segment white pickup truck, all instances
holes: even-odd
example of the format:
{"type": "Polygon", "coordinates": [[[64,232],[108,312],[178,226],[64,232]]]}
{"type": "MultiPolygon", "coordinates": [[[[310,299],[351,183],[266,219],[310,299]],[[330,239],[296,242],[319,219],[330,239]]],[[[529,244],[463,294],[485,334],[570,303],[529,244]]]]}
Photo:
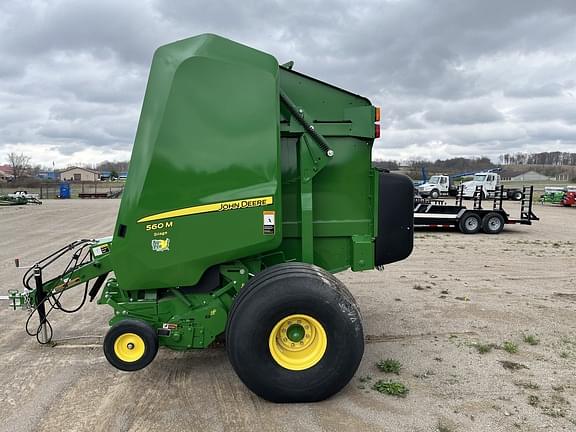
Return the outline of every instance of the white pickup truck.
{"type": "Polygon", "coordinates": [[[418,192],[420,196],[425,197],[429,197],[433,199],[437,199],[441,196],[456,196],[457,192],[457,189],[455,185],[453,185],[452,179],[446,175],[432,175],[428,181],[421,185],[417,187],[418,192]]]}
{"type": "MultiPolygon", "coordinates": [[[[492,172],[480,172],[475,174],[472,180],[462,183],[463,187],[463,198],[473,198],[478,186],[482,186],[482,190],[483,198],[489,198],[493,197],[497,189],[500,188],[501,183],[501,179],[499,174],[492,172]]],[[[503,198],[518,201],[523,198],[523,194],[522,190],[518,189],[503,188],[503,198]]]]}
{"type": "MultiPolygon", "coordinates": [[[[500,175],[493,172],[481,172],[474,174],[473,180],[462,183],[463,187],[463,198],[473,198],[476,191],[477,186],[482,186],[483,198],[491,198],[500,187],[501,183],[500,175]]],[[[422,197],[427,198],[436,199],[442,196],[457,196],[459,187],[455,186],[451,177],[447,175],[433,175],[427,182],[417,187],[418,194],[422,197]]],[[[522,190],[518,189],[503,188],[503,199],[515,200],[519,201],[523,198],[523,194],[522,190]]]]}

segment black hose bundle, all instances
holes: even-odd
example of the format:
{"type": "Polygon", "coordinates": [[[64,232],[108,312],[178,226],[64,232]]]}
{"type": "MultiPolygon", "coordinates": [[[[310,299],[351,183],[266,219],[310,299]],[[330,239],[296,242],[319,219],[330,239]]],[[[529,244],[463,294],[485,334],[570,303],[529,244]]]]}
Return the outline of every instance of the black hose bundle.
{"type": "Polygon", "coordinates": [[[25,329],[28,335],[36,337],[37,341],[41,344],[46,344],[52,341],[53,334],[53,330],[48,318],[49,314],[55,309],[60,310],[66,313],[73,313],[82,308],[86,301],[88,292],[88,282],[86,282],[82,299],[79,305],[72,309],[68,309],[63,306],[60,300],[66,288],[67,281],[65,279],[66,275],[71,273],[83,265],[90,261],[90,247],[94,242],[94,240],[83,239],[71,243],[39,261],[24,274],[23,281],[24,286],[29,292],[40,287],[32,287],[31,282],[35,275],[35,270],[43,270],[64,256],[72,252],[74,253],[57,280],[63,281],[63,289],[55,294],[53,291],[45,293],[43,300],[33,308],[26,321],[25,329]],[[44,319],[39,319],[39,323],[35,330],[30,330],[30,321],[37,312],[41,305],[46,305],[46,301],[51,306],[46,310],[44,319]],[[43,329],[46,329],[45,339],[40,339],[43,334],[43,329]]]}

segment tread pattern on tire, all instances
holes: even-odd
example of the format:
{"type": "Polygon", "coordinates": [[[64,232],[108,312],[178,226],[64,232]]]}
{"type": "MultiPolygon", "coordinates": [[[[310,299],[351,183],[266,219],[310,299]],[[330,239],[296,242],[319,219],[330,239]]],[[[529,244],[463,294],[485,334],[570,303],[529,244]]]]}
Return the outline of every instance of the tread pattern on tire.
{"type": "MultiPolygon", "coordinates": [[[[320,274],[324,277],[328,277],[335,282],[335,286],[340,292],[344,296],[355,305],[361,318],[361,314],[355,299],[345,285],[337,277],[321,268],[312,264],[308,264],[297,262],[289,262],[269,267],[258,273],[247,282],[240,290],[235,299],[232,307],[229,313],[228,320],[229,322],[235,313],[239,306],[249,294],[252,289],[253,284],[260,284],[274,277],[286,275],[296,271],[311,271],[312,274],[320,274]]],[[[226,335],[228,332],[228,325],[226,329],[226,335]]]]}
{"type": "Polygon", "coordinates": [[[127,371],[136,371],[145,367],[153,361],[158,351],[159,345],[155,330],[148,324],[142,321],[131,319],[125,319],[114,324],[108,331],[104,339],[103,348],[105,356],[111,365],[120,370],[127,371]],[[146,344],[145,352],[142,359],[132,363],[127,363],[117,358],[113,347],[116,337],[112,341],[108,340],[122,327],[126,329],[118,334],[131,332],[135,333],[142,337],[138,332],[140,331],[144,333],[143,339],[146,344]]]}
{"type": "Polygon", "coordinates": [[[359,365],[364,349],[364,339],[360,312],[355,300],[342,281],[318,266],[293,262],[281,264],[267,268],[250,279],[237,295],[230,311],[225,333],[227,353],[234,369],[244,383],[258,395],[273,402],[311,402],[324,399],[338,391],[349,382],[359,365]],[[283,315],[282,310],[304,300],[304,310],[314,310],[330,323],[325,330],[334,336],[332,348],[321,362],[308,369],[296,372],[284,369],[273,361],[268,350],[268,326],[283,315]],[[299,294],[290,299],[289,291],[276,291],[284,285],[287,290],[291,285],[299,294]],[[262,319],[267,323],[259,326],[251,324],[262,319]],[[297,284],[300,277],[307,283],[302,285],[297,284]],[[314,293],[318,294],[319,303],[314,302],[314,293]],[[288,302],[282,307],[284,299],[288,302]],[[331,314],[330,309],[334,310],[335,315],[331,314]],[[311,284],[308,292],[307,284],[311,284]]]}

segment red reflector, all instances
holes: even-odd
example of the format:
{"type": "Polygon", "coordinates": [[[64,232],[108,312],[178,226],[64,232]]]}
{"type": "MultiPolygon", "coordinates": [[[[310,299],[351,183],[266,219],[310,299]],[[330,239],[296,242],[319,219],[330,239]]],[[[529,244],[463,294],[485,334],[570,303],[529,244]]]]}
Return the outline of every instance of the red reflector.
{"type": "Polygon", "coordinates": [[[380,136],[380,126],[379,124],[375,124],[375,138],[379,138],[380,136]]]}

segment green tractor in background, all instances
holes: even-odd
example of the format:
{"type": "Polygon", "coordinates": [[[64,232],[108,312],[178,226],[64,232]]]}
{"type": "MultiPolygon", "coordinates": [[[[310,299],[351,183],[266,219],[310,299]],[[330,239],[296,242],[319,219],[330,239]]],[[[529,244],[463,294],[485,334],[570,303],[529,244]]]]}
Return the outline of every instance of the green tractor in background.
{"type": "Polygon", "coordinates": [[[540,196],[540,200],[541,204],[547,203],[552,204],[561,204],[566,194],[566,187],[549,186],[544,187],[544,193],[540,196]]]}
{"type": "Polygon", "coordinates": [[[202,35],[163,46],[154,55],[126,183],[113,236],[96,240],[77,240],[36,263],[24,277],[26,292],[11,291],[12,304],[31,307],[39,316],[39,325],[27,330],[44,344],[52,339],[52,328],[47,318],[53,309],[61,309],[60,296],[72,287],[84,286],[84,297],[112,307],[111,327],[104,340],[104,356],[119,370],[136,371],[150,364],[161,347],[182,350],[205,348],[224,337],[229,360],[242,381],[259,396],[275,402],[319,401],[339,391],[353,376],[363,356],[364,338],[360,312],[352,295],[333,272],[369,270],[408,257],[413,247],[413,186],[409,177],[378,171],[371,166],[372,145],[379,132],[379,111],[366,98],[292,70],[292,64],[281,65],[270,55],[214,35],[202,35]],[[44,269],[71,256],[63,270],[51,279],[45,278],[44,269]]]}

